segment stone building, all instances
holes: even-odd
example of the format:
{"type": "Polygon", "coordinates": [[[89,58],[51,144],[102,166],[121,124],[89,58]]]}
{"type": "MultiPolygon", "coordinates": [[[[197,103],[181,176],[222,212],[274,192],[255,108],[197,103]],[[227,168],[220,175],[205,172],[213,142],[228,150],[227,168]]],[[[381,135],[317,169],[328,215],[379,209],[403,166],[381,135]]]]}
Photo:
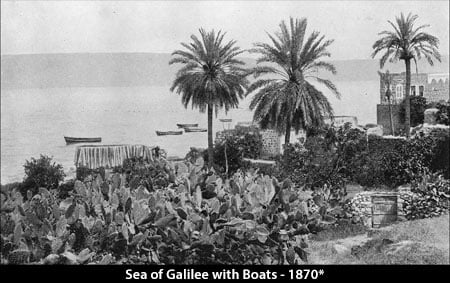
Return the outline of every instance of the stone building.
{"type": "MultiPolygon", "coordinates": [[[[449,73],[431,74],[421,73],[417,74],[412,72],[411,77],[411,89],[410,96],[421,96],[426,98],[427,102],[449,101],[449,73]]],[[[406,72],[401,73],[394,73],[390,74],[392,82],[391,83],[391,91],[392,95],[391,104],[400,104],[405,97],[406,81],[406,72]]],[[[388,104],[388,101],[385,95],[386,91],[386,87],[383,80],[380,79],[380,104],[388,104]]]]}
{"type": "MultiPolygon", "coordinates": [[[[413,72],[411,75],[411,96],[421,96],[427,99],[427,103],[432,102],[449,101],[449,73],[431,74],[421,73],[417,74],[413,72]]],[[[406,77],[406,72],[401,73],[394,73],[390,74],[392,80],[391,85],[391,94],[392,92],[391,104],[394,128],[397,135],[404,127],[404,126],[400,118],[400,103],[405,99],[406,77]]],[[[377,124],[383,126],[385,136],[386,135],[392,135],[391,130],[388,98],[385,95],[386,91],[386,87],[383,81],[380,78],[380,104],[377,105],[377,124]]]]}

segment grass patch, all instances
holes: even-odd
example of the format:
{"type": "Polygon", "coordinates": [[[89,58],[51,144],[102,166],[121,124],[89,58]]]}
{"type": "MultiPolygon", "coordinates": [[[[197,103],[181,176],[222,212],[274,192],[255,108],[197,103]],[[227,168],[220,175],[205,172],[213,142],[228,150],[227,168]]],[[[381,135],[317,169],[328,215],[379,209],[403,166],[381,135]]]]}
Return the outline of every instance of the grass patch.
{"type": "MultiPolygon", "coordinates": [[[[424,219],[405,222],[382,228],[369,234],[370,240],[363,245],[358,246],[357,241],[365,235],[353,236],[346,238],[337,238],[338,236],[345,235],[337,232],[325,234],[315,240],[311,239],[309,251],[310,251],[310,264],[423,264],[449,264],[449,215],[444,215],[436,218],[424,219]],[[333,250],[333,245],[345,243],[351,245],[352,241],[356,243],[349,253],[339,254],[333,250]]],[[[351,231],[346,233],[351,236],[351,231]]]]}
{"type": "Polygon", "coordinates": [[[408,221],[392,226],[387,229],[381,229],[372,236],[375,238],[387,238],[396,242],[409,240],[410,241],[429,243],[434,246],[446,248],[448,249],[450,236],[449,233],[449,215],[445,215],[440,217],[426,219],[422,219],[413,221],[408,221]]]}

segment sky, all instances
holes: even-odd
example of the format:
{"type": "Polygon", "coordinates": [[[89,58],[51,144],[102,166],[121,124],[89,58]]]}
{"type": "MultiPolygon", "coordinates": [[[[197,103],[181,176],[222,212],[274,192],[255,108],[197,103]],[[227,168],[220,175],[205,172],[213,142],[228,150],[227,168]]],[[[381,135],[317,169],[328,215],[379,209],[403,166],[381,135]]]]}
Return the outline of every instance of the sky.
{"type": "Polygon", "coordinates": [[[272,33],[278,30],[279,23],[292,17],[297,18],[306,17],[308,21],[307,33],[317,30],[327,38],[336,40],[329,48],[332,60],[365,59],[370,58],[373,43],[378,37],[379,32],[390,28],[387,20],[394,20],[398,14],[411,12],[419,15],[418,24],[430,24],[426,31],[440,38],[440,50],[442,54],[448,54],[449,46],[449,1],[164,1],[32,1],[1,1],[1,54],[80,53],[119,52],[144,52],[169,53],[180,48],[180,42],[189,42],[191,33],[198,34],[199,27],[227,31],[226,39],[237,39],[237,45],[244,49],[251,48],[254,42],[267,42],[268,38],[266,32],[272,33]]]}

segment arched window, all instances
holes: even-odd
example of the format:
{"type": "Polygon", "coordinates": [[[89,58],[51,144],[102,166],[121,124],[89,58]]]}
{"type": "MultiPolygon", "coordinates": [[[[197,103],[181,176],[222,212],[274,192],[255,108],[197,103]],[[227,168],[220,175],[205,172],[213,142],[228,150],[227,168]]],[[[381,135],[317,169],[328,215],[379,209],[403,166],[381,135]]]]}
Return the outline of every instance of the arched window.
{"type": "Polygon", "coordinates": [[[411,96],[416,96],[416,86],[412,85],[411,88],[411,96]]]}

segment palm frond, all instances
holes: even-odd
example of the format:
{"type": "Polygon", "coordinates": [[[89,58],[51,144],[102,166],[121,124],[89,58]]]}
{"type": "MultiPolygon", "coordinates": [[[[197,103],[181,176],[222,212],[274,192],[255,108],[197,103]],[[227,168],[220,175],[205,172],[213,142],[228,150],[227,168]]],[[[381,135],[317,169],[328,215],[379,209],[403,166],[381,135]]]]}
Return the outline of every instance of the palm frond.
{"type": "Polygon", "coordinates": [[[258,79],[249,86],[246,95],[254,93],[249,108],[254,111],[253,121],[259,123],[262,128],[271,127],[281,132],[287,131],[286,125],[291,125],[297,131],[302,127],[323,122],[324,116],[333,110],[325,96],[311,85],[306,78],[312,78],[323,84],[333,93],[339,97],[340,94],[335,85],[329,80],[323,79],[318,76],[317,71],[323,69],[336,75],[336,69],[331,63],[319,60],[324,57],[329,57],[328,47],[332,44],[334,40],[328,40],[318,32],[315,31],[306,36],[307,20],[290,18],[288,23],[281,21],[279,29],[274,35],[268,34],[271,44],[265,43],[255,43],[250,52],[259,54],[256,67],[252,69],[251,74],[258,79]],[[264,75],[276,75],[280,79],[270,78],[264,75]],[[267,63],[271,65],[262,65],[267,63]]]}

